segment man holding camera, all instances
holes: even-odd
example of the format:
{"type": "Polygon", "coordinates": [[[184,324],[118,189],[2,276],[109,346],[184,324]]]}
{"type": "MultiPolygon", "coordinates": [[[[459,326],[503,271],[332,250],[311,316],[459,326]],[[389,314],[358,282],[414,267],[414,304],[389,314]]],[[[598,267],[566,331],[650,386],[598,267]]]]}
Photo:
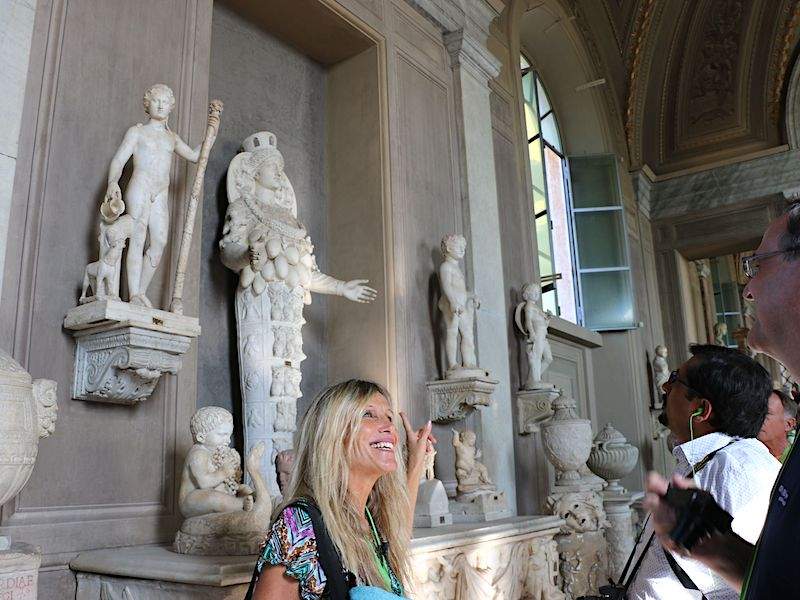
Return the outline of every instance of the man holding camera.
{"type": "MultiPolygon", "coordinates": [[[[764,368],[746,355],[735,350],[714,345],[692,345],[692,358],[673,371],[664,386],[665,406],[660,419],[671,431],[677,442],[673,452],[677,462],[675,473],[694,479],[695,486],[709,492],[721,507],[733,517],[732,529],[744,539],[753,543],[758,539],[768,508],[770,491],[781,465],[756,438],[767,413],[767,403],[772,390],[771,377],[764,368]]],[[[738,594],[722,578],[701,562],[672,554],[661,546],[654,537],[652,526],[648,526],[642,538],[641,561],[627,591],[628,600],[678,600],[704,597],[710,600],[737,600],[738,594]]]]}
{"type": "MultiPolygon", "coordinates": [[[[661,543],[671,551],[700,561],[725,578],[734,589],[741,590],[741,598],[745,600],[764,600],[798,598],[796,565],[800,539],[800,453],[795,444],[773,489],[766,521],[757,545],[744,538],[734,529],[701,521],[696,524],[702,535],[701,540],[687,546],[675,533],[689,512],[684,503],[674,501],[687,491],[699,498],[703,492],[691,492],[693,482],[684,478],[674,476],[669,490],[667,481],[652,472],[648,477],[646,504],[652,513],[651,521],[661,543]]],[[[770,224],[755,255],[743,258],[743,270],[750,280],[744,292],[745,298],[756,303],[755,320],[747,339],[751,348],[769,355],[784,364],[795,378],[800,377],[800,337],[796,331],[800,311],[800,205],[795,204],[782,216],[770,224]]]]}

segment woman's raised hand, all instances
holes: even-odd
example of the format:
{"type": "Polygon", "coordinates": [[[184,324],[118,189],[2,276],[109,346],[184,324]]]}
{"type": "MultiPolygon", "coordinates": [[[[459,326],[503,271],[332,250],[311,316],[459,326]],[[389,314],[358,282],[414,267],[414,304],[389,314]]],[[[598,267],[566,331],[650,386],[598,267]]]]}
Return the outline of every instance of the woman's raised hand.
{"type": "Polygon", "coordinates": [[[416,481],[420,478],[425,467],[425,460],[426,454],[433,452],[433,446],[437,441],[435,437],[431,434],[432,424],[430,420],[422,427],[418,429],[414,429],[405,413],[400,412],[407,438],[408,457],[407,470],[409,481],[416,481]]]}

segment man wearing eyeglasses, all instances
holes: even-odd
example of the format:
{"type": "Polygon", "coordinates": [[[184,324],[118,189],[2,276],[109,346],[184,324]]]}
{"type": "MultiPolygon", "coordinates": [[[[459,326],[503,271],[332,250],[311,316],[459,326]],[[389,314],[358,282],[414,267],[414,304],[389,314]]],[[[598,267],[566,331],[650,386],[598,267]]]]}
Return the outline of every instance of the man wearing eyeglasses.
{"type": "MultiPolygon", "coordinates": [[[[745,354],[725,347],[709,345],[693,345],[690,349],[693,356],[672,373],[662,389],[665,393],[664,410],[659,419],[671,432],[677,444],[673,451],[676,461],[676,473],[692,478],[697,486],[710,492],[720,505],[734,517],[732,527],[744,539],[755,543],[762,528],[769,504],[770,491],[781,465],[756,438],[767,413],[767,402],[772,390],[771,376],[764,368],[745,354]]],[[[627,600],[687,600],[704,597],[710,600],[736,600],[740,594],[701,562],[669,554],[654,538],[652,526],[647,526],[634,565],[642,558],[627,590],[627,600]]]]}
{"type": "MultiPolygon", "coordinates": [[[[798,598],[797,573],[797,558],[800,551],[800,452],[794,444],[771,494],[769,509],[762,533],[756,546],[733,531],[713,534],[699,541],[692,549],[691,556],[707,565],[727,580],[734,589],[741,590],[742,600],[764,600],[798,598]]],[[[755,254],[743,259],[743,271],[750,280],[744,291],[744,298],[755,303],[755,318],[748,337],[749,346],[754,350],[770,355],[784,365],[795,378],[800,378],[800,259],[800,205],[795,204],[782,216],[770,224],[755,254]]],[[[648,475],[646,504],[652,512],[651,520],[661,542],[667,548],[680,552],[668,536],[676,524],[676,513],[664,500],[668,482],[656,474],[648,475]]],[[[679,488],[691,487],[693,482],[676,476],[670,484],[679,488]]]]}

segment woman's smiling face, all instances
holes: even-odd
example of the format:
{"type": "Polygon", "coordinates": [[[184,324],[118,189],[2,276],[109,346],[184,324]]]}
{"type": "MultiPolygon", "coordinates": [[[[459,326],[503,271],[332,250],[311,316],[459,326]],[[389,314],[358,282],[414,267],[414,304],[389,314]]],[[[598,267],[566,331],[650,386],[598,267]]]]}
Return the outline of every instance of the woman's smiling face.
{"type": "Polygon", "coordinates": [[[395,471],[398,465],[395,451],[398,441],[397,431],[393,422],[394,414],[386,398],[380,394],[375,394],[368,401],[362,413],[361,424],[355,435],[355,441],[350,464],[351,476],[358,475],[377,477],[395,471]]]}

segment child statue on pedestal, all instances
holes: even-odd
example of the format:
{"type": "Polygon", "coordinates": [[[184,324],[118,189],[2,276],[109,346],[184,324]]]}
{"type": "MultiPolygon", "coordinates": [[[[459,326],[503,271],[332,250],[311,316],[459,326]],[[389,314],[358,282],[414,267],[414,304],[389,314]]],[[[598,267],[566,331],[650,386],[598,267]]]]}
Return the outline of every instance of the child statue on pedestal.
{"type": "Polygon", "coordinates": [[[190,420],[190,429],[195,442],[187,455],[183,469],[178,499],[180,512],[185,518],[174,540],[174,550],[179,553],[205,555],[244,555],[257,553],[263,537],[264,524],[269,522],[272,501],[263,476],[259,468],[265,448],[263,443],[253,448],[246,460],[247,471],[252,480],[255,491],[242,483],[242,471],[238,452],[229,446],[234,422],[230,412],[220,407],[201,407],[190,420]]]}
{"type": "Polygon", "coordinates": [[[522,389],[531,390],[553,386],[542,383],[542,376],[552,362],[553,358],[547,335],[549,322],[553,315],[548,311],[543,311],[538,304],[541,300],[541,290],[538,284],[530,283],[524,286],[522,290],[523,302],[517,305],[515,313],[515,321],[518,328],[526,337],[526,354],[529,366],[528,377],[522,389]]]}
{"type": "Polygon", "coordinates": [[[439,269],[439,277],[442,293],[438,306],[444,317],[446,328],[446,337],[447,379],[475,376],[485,376],[485,371],[478,369],[474,341],[474,326],[475,312],[481,305],[476,295],[466,289],[465,279],[458,262],[465,255],[466,241],[462,235],[448,234],[441,240],[441,249],[445,259],[439,269]],[[461,357],[460,363],[458,357],[459,333],[461,337],[460,345],[461,357]]]}

